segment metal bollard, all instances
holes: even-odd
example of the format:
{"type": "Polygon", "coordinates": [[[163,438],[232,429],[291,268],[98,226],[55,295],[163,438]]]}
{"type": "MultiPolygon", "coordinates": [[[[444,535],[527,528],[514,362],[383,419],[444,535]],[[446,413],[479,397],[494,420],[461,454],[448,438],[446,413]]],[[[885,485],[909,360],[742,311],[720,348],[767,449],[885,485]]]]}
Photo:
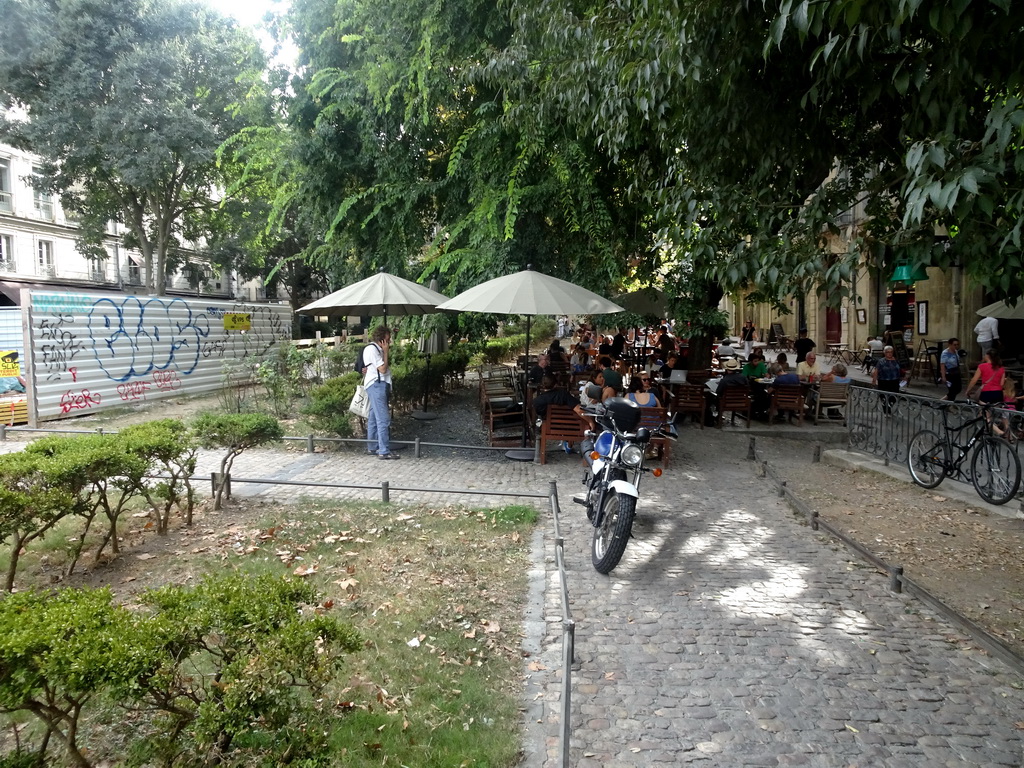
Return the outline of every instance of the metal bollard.
{"type": "Polygon", "coordinates": [[[786,492],[786,485],[787,485],[786,481],[779,481],[778,494],[780,497],[784,497],[786,492]]]}
{"type": "Polygon", "coordinates": [[[747,459],[752,461],[756,460],[756,449],[755,444],[757,438],[751,437],[749,438],[747,459]]]}
{"type": "Polygon", "coordinates": [[[382,481],[381,485],[382,497],[382,502],[386,503],[390,503],[390,486],[388,481],[382,481]]]}
{"type": "Polygon", "coordinates": [[[812,460],[812,463],[820,463],[822,451],[822,447],[820,443],[815,444],[812,460]]]}
{"type": "Polygon", "coordinates": [[[890,582],[889,587],[891,592],[898,593],[902,593],[902,586],[903,566],[893,566],[890,570],[890,582]]]}
{"type": "Polygon", "coordinates": [[[817,531],[819,528],[819,521],[818,523],[819,514],[817,510],[811,510],[809,517],[809,523],[812,530],[817,531]]]}
{"type": "Polygon", "coordinates": [[[314,436],[312,433],[307,436],[307,445],[306,449],[307,453],[315,453],[315,447],[314,436]]]}
{"type": "Polygon", "coordinates": [[[418,459],[421,458],[421,441],[419,437],[414,438],[414,457],[418,459]]]}
{"type": "Polygon", "coordinates": [[[7,436],[6,432],[7,430],[7,425],[0,423],[0,441],[7,441],[7,436]]]}

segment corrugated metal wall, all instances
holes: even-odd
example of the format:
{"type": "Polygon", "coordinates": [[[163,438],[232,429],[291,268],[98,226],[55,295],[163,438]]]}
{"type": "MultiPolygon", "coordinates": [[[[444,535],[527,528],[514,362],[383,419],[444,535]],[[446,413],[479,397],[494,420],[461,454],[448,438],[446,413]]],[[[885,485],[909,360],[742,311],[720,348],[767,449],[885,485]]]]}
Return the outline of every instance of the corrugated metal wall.
{"type": "Polygon", "coordinates": [[[220,302],[172,297],[132,296],[32,291],[28,305],[30,334],[29,365],[22,367],[31,372],[37,421],[57,419],[146,400],[222,389],[229,371],[236,378],[244,375],[245,365],[259,361],[275,349],[279,341],[290,339],[291,311],[287,306],[220,302]],[[224,313],[246,313],[251,315],[251,329],[244,331],[224,329],[224,313]]]}

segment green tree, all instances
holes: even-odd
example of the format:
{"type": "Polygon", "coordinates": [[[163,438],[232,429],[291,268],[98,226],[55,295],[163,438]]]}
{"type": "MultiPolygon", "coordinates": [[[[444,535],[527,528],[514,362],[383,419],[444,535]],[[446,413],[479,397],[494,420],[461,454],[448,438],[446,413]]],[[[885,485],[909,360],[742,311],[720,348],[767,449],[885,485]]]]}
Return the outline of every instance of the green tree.
{"type": "Polygon", "coordinates": [[[842,296],[860,256],[883,268],[899,257],[944,267],[955,260],[980,283],[1003,295],[1021,294],[1020,232],[1024,208],[1020,185],[1021,61],[1015,55],[1023,28],[1024,9],[1003,0],[969,3],[887,0],[882,2],[782,0],[741,8],[727,2],[623,4],[582,0],[556,4],[546,0],[517,0],[515,41],[536,64],[545,102],[560,105],[577,130],[591,132],[613,157],[626,159],[635,175],[635,190],[650,198],[664,242],[692,264],[691,275],[729,289],[754,284],[768,300],[823,282],[833,297],[842,296]],[[826,237],[838,232],[838,217],[856,201],[864,202],[869,219],[847,254],[826,255],[826,237]],[[942,228],[950,233],[951,249],[934,236],[942,228]]]}
{"type": "Polygon", "coordinates": [[[192,426],[193,432],[200,445],[207,448],[224,448],[228,449],[220,464],[220,481],[217,486],[215,497],[215,509],[220,509],[233,461],[246,450],[280,440],[284,433],[280,423],[272,417],[264,414],[224,414],[204,413],[197,417],[192,426]]]}
{"type": "Polygon", "coordinates": [[[239,110],[251,85],[265,69],[261,52],[252,37],[198,3],[183,1],[151,3],[138,0],[110,3],[99,0],[0,0],[5,29],[0,41],[0,104],[8,110],[0,126],[0,136],[43,157],[42,174],[32,182],[60,195],[64,208],[79,218],[81,251],[104,256],[102,244],[107,221],[124,224],[126,245],[138,248],[144,256],[149,290],[162,296],[169,267],[183,259],[182,244],[204,233],[202,224],[217,205],[215,197],[224,183],[216,161],[216,149],[259,112],[239,110]]]}

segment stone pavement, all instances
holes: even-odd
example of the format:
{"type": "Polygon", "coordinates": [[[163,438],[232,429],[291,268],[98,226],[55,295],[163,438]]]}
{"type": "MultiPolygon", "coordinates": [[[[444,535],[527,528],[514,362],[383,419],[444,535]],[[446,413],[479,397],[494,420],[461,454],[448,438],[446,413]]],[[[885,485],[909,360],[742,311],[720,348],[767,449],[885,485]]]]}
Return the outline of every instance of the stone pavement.
{"type": "MultiPolygon", "coordinates": [[[[723,766],[1023,766],[1024,680],[971,646],[968,639],[911,597],[889,593],[885,577],[864,566],[837,544],[801,524],[745,459],[747,439],[737,432],[686,429],[664,477],[645,481],[634,536],[619,567],[608,577],[594,572],[589,560],[590,527],[577,506],[565,505],[562,523],[579,669],[573,672],[571,764],[578,767],[680,765],[723,766]]],[[[561,656],[560,606],[553,560],[553,542],[548,528],[544,547],[546,632],[540,661],[550,670],[532,673],[527,698],[540,697],[544,752],[529,756],[524,765],[558,766],[559,668],[561,656]]]]}
{"type": "MultiPolygon", "coordinates": [[[[886,578],[864,566],[839,545],[803,526],[746,459],[747,431],[684,428],[664,477],[645,479],[634,535],[619,566],[609,577],[595,573],[590,562],[591,527],[571,498],[583,473],[580,458],[552,451],[547,466],[510,462],[498,455],[426,448],[423,458],[384,462],[352,450],[311,454],[279,448],[246,452],[234,463],[233,476],[363,484],[422,485],[438,489],[427,496],[392,491],[391,500],[490,505],[510,503],[509,498],[477,495],[455,498],[445,488],[547,492],[552,479],[558,483],[578,669],[572,671],[571,766],[699,765],[738,768],[749,766],[1024,766],[1020,721],[1024,721],[1024,680],[973,647],[968,639],[912,598],[888,592],[886,578]]],[[[558,767],[561,667],[561,614],[551,515],[545,515],[535,541],[526,644],[531,653],[524,702],[527,722],[524,766],[558,767]]],[[[234,493],[293,502],[301,496],[380,499],[380,492],[235,484],[234,493]]],[[[220,454],[204,451],[198,472],[203,476],[216,469],[220,454]]],[[[8,441],[0,450],[16,449],[21,441],[8,441]]]]}

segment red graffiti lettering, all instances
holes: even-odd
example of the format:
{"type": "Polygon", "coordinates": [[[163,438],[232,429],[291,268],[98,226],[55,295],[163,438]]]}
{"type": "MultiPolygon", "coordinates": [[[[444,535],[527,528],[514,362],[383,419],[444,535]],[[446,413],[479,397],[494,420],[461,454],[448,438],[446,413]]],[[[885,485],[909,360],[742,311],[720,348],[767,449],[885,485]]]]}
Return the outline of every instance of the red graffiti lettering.
{"type": "Polygon", "coordinates": [[[177,390],[182,385],[176,371],[156,371],[153,375],[153,381],[161,391],[170,391],[177,390]]]}
{"type": "Polygon", "coordinates": [[[77,382],[77,367],[69,367],[67,372],[71,373],[71,374],[73,378],[73,382],[77,382]]]}
{"type": "Polygon", "coordinates": [[[85,409],[101,404],[101,393],[91,393],[88,389],[84,389],[79,392],[71,390],[66,392],[61,396],[60,405],[62,414],[66,414],[74,410],[85,409]]]}
{"type": "Polygon", "coordinates": [[[146,393],[152,385],[148,382],[140,381],[138,382],[131,382],[118,385],[117,390],[121,400],[126,401],[144,399],[146,398],[146,393]]]}

